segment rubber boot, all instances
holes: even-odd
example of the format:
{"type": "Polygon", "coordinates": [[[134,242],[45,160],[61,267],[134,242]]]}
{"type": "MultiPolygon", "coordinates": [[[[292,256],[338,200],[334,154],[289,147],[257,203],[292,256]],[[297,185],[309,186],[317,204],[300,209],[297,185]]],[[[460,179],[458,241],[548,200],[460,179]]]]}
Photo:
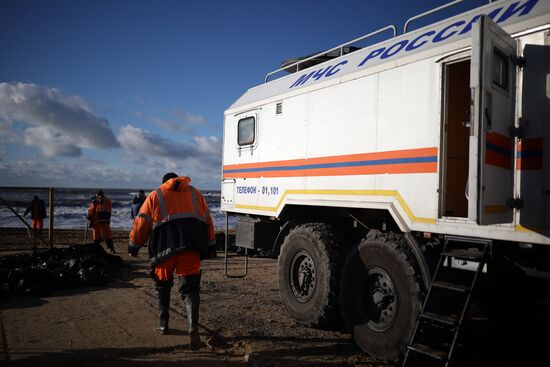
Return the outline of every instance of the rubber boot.
{"type": "Polygon", "coordinates": [[[202,344],[199,333],[199,317],[200,295],[200,285],[201,273],[185,276],[179,276],[179,289],[181,297],[185,305],[189,327],[189,335],[190,339],[189,346],[189,350],[196,350],[201,348],[202,344]]]}
{"type": "Polygon", "coordinates": [[[169,317],[170,297],[171,289],[173,285],[173,280],[169,280],[167,281],[156,281],[155,287],[158,304],[159,316],[159,322],[158,326],[154,328],[154,330],[164,335],[168,334],[169,328],[169,317]]]}
{"type": "Polygon", "coordinates": [[[113,240],[111,239],[105,239],[106,244],[109,249],[113,255],[114,253],[115,255],[115,248],[114,250],[113,240]]]}
{"type": "Polygon", "coordinates": [[[196,350],[200,348],[202,343],[200,338],[199,331],[199,316],[200,296],[198,292],[194,292],[186,295],[185,298],[185,302],[187,317],[189,325],[189,338],[190,336],[189,349],[192,350],[196,350]]]}

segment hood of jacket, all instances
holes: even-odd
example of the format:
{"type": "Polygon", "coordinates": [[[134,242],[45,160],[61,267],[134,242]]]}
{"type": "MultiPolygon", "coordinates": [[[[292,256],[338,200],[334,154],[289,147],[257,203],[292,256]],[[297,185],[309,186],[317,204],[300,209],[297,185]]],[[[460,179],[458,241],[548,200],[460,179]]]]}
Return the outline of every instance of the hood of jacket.
{"type": "Polygon", "coordinates": [[[160,186],[161,190],[181,191],[188,187],[191,180],[189,177],[184,176],[180,176],[175,178],[170,179],[164,183],[160,186]]]}

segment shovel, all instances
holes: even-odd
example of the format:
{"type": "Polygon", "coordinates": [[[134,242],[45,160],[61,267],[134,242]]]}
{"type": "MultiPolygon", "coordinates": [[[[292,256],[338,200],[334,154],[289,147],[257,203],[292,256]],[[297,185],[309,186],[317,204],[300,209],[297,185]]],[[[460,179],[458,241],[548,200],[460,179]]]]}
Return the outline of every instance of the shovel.
{"type": "Polygon", "coordinates": [[[86,222],[84,234],[84,239],[83,244],[85,245],[87,240],[87,236],[89,225],[89,220],[90,219],[86,218],[86,222]]]}

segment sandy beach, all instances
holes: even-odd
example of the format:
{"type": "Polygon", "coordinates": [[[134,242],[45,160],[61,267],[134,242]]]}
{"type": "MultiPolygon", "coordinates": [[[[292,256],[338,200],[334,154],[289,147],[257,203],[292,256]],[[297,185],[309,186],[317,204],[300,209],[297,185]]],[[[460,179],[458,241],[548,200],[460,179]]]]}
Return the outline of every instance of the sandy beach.
{"type": "MultiPolygon", "coordinates": [[[[203,261],[202,296],[200,326],[201,336],[207,345],[197,352],[186,351],[185,345],[188,341],[184,307],[174,286],[172,294],[170,334],[165,336],[158,335],[152,330],[156,323],[156,301],[152,282],[148,275],[148,259],[144,250],[136,259],[126,256],[127,232],[117,230],[114,234],[116,251],[130,266],[122,271],[122,276],[107,287],[88,288],[71,291],[59,291],[46,298],[14,297],[0,304],[0,320],[1,332],[0,365],[17,366],[188,366],[385,366],[360,353],[348,334],[307,328],[297,324],[288,317],[280,301],[276,278],[277,265],[274,259],[250,258],[248,276],[242,280],[225,278],[223,253],[219,252],[219,258],[203,261]]],[[[0,256],[29,249],[31,244],[20,243],[22,236],[4,232],[0,233],[0,256]]],[[[55,233],[56,246],[65,246],[83,241],[83,231],[62,230],[55,233]]],[[[230,270],[232,274],[241,274],[244,270],[242,258],[231,257],[230,270]]]]}
{"type": "MultiPolygon", "coordinates": [[[[187,322],[183,305],[175,286],[172,291],[170,334],[163,336],[152,331],[157,322],[157,305],[152,280],[148,277],[149,263],[145,250],[136,258],[130,258],[126,253],[128,231],[114,231],[116,253],[129,265],[106,287],[91,287],[68,291],[55,291],[47,297],[12,296],[9,300],[0,303],[0,366],[199,366],[247,366],[260,367],[305,366],[367,366],[371,367],[394,366],[399,364],[377,361],[361,352],[349,334],[339,331],[308,328],[294,322],[287,314],[281,302],[277,282],[277,259],[249,257],[248,276],[241,279],[229,279],[225,275],[223,252],[218,250],[218,258],[203,261],[202,266],[200,334],[206,346],[195,352],[187,350],[187,322]]],[[[540,365],[546,337],[537,337],[546,331],[548,323],[547,303],[541,303],[535,308],[527,308],[516,302],[503,309],[503,321],[497,325],[497,334],[489,336],[486,330],[474,329],[464,338],[466,363],[456,365],[474,366],[503,365],[495,362],[514,360],[523,365],[540,365]],[[478,359],[480,352],[488,353],[489,361],[478,359]]],[[[24,230],[0,229],[0,256],[31,251],[35,240],[28,239],[24,230]]],[[[58,230],[55,235],[56,247],[64,247],[83,242],[83,230],[58,230]]],[[[229,258],[229,271],[233,276],[244,273],[244,258],[231,254],[229,258]]],[[[542,294],[532,282],[521,289],[522,299],[528,299],[529,295],[542,294]]]]}

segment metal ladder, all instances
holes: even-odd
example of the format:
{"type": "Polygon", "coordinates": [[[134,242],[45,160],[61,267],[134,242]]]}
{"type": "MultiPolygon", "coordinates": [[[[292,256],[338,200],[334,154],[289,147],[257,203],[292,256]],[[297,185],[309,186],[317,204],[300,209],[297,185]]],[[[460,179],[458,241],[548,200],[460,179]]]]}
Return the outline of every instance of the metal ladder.
{"type": "Polygon", "coordinates": [[[488,260],[492,241],[488,240],[476,240],[455,236],[447,236],[433,278],[421,311],[418,316],[417,322],[403,361],[402,367],[419,366],[448,366],[452,359],[460,333],[472,300],[472,296],[484,267],[488,260]],[[463,270],[456,271],[452,266],[452,259],[478,263],[475,272],[463,270]]]}

